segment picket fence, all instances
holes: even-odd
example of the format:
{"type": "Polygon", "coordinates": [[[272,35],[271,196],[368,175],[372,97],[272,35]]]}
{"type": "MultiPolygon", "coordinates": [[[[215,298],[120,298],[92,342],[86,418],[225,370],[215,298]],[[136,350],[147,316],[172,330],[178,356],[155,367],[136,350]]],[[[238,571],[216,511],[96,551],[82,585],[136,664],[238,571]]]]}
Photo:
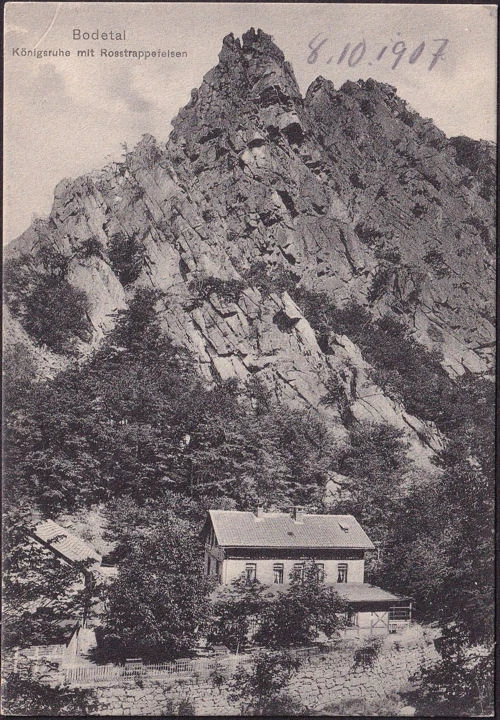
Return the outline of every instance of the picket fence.
{"type": "MultiPolygon", "coordinates": [[[[206,680],[215,669],[232,672],[239,664],[248,664],[252,662],[253,658],[252,654],[242,654],[213,657],[209,658],[183,659],[168,663],[161,663],[149,664],[140,662],[128,662],[124,665],[74,665],[61,668],[66,681],[74,685],[103,684],[112,683],[121,681],[165,677],[184,677],[195,683],[206,680]]],[[[314,646],[313,647],[297,648],[291,652],[297,659],[304,659],[327,652],[330,648],[314,646]]]]}

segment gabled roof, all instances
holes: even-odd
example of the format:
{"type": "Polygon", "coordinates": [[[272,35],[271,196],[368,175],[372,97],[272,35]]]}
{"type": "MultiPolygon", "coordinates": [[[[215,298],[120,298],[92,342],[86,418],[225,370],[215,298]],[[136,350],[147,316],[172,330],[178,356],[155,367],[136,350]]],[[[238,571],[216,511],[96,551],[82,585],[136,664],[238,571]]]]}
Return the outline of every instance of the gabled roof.
{"type": "Polygon", "coordinates": [[[54,552],[70,562],[78,562],[90,559],[100,563],[102,558],[93,548],[80,538],[72,534],[70,531],[51,520],[45,520],[38,525],[32,533],[34,538],[39,541],[54,552]]]}
{"type": "Polygon", "coordinates": [[[374,545],[352,515],[324,515],[304,514],[300,522],[296,522],[290,515],[283,513],[264,513],[259,518],[251,512],[216,510],[210,510],[209,514],[219,546],[228,547],[339,549],[374,549],[374,545]]]}

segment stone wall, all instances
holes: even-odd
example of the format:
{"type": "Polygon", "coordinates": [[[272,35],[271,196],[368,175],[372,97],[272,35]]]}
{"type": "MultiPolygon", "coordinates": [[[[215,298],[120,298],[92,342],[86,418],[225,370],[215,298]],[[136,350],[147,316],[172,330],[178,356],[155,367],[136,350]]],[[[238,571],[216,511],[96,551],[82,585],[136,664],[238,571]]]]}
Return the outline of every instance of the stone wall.
{"type": "MultiPolygon", "coordinates": [[[[305,660],[290,685],[289,694],[299,700],[309,710],[326,711],[330,714],[398,714],[404,705],[397,693],[407,685],[409,677],[425,665],[435,662],[438,657],[430,635],[426,635],[420,629],[412,628],[403,634],[386,637],[378,654],[371,666],[356,666],[354,659],[356,650],[361,646],[359,642],[343,642],[335,651],[305,660]]],[[[191,702],[195,715],[238,715],[240,708],[228,701],[225,689],[216,689],[210,681],[199,678],[189,678],[181,679],[164,678],[153,680],[130,681],[114,687],[100,687],[96,689],[100,704],[99,715],[147,715],[154,716],[176,714],[180,703],[191,702]]]]}
{"type": "Polygon", "coordinates": [[[354,658],[356,646],[344,647],[337,652],[313,658],[303,666],[290,685],[290,694],[296,697],[308,709],[320,710],[327,709],[333,714],[355,714],[354,709],[374,714],[395,714],[404,704],[397,695],[408,683],[409,678],[421,668],[436,661],[438,657],[431,639],[412,635],[413,629],[399,638],[395,636],[389,636],[384,639],[382,648],[371,666],[356,665],[354,658]],[[346,712],[350,707],[352,712],[346,712]]]}

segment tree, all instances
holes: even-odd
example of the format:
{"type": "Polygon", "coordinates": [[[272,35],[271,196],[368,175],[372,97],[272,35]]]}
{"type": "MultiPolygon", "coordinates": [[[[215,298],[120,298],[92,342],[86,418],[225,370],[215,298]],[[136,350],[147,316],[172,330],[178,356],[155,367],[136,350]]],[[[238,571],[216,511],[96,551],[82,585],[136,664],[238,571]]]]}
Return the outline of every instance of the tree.
{"type": "Polygon", "coordinates": [[[110,262],[120,281],[124,286],[133,283],[139,276],[143,268],[145,255],[145,247],[133,236],[126,236],[122,233],[117,233],[109,239],[108,251],[110,262]]]}
{"type": "Polygon", "coordinates": [[[228,697],[230,701],[240,703],[242,714],[247,715],[277,715],[300,714],[303,709],[298,702],[286,695],[287,688],[293,676],[300,666],[300,662],[285,651],[262,650],[257,654],[250,669],[239,665],[229,684],[228,697]]]}
{"type": "Polygon", "coordinates": [[[2,688],[3,709],[5,714],[16,716],[87,716],[94,713],[99,709],[95,693],[92,689],[73,688],[66,684],[50,684],[50,674],[34,670],[32,664],[26,662],[17,671],[6,674],[2,688]]]}
{"type": "Polygon", "coordinates": [[[242,576],[233,580],[229,587],[224,587],[212,604],[212,619],[207,634],[207,640],[214,644],[224,644],[231,650],[237,653],[248,644],[252,619],[258,619],[267,601],[264,596],[265,588],[258,580],[248,581],[243,574],[242,576]]]}
{"type": "Polygon", "coordinates": [[[405,694],[405,698],[416,707],[418,715],[433,716],[485,716],[492,715],[494,711],[494,656],[493,649],[479,646],[470,646],[455,628],[450,632],[446,632],[440,643],[441,660],[429,667],[423,668],[418,677],[413,678],[416,686],[405,694]]]}
{"type": "Polygon", "coordinates": [[[88,318],[88,298],[84,291],[74,287],[66,279],[70,258],[49,247],[42,247],[33,259],[25,255],[9,260],[6,264],[6,299],[14,315],[18,317],[25,330],[38,342],[59,353],[71,353],[73,340],[76,336],[85,342],[90,338],[90,324],[88,318]]]}
{"type": "Polygon", "coordinates": [[[167,511],[158,511],[147,529],[141,527],[127,538],[126,551],[120,564],[118,578],[109,588],[107,594],[103,633],[103,651],[121,658],[138,656],[149,659],[169,659],[181,656],[192,651],[206,624],[209,613],[209,595],[212,585],[204,576],[200,543],[190,524],[175,518],[167,511]]]}
{"type": "Polygon", "coordinates": [[[311,643],[318,638],[319,634],[323,633],[329,638],[336,634],[342,626],[341,613],[345,610],[345,605],[333,588],[324,584],[324,580],[319,575],[314,560],[304,561],[303,573],[292,573],[290,585],[285,591],[278,591],[276,599],[264,603],[258,620],[258,628],[254,638],[255,642],[270,647],[278,648],[311,643]]]}
{"type": "Polygon", "coordinates": [[[442,628],[456,626],[468,643],[490,643],[494,629],[494,496],[493,479],[484,473],[480,462],[474,457],[471,445],[462,437],[448,443],[438,460],[442,472],[431,480],[414,484],[407,492],[392,517],[392,528],[386,538],[383,563],[379,571],[380,582],[386,587],[413,596],[424,620],[438,620],[442,628]]]}
{"type": "Polygon", "coordinates": [[[349,496],[335,506],[335,513],[353,514],[373,540],[384,542],[393,525],[393,519],[405,490],[405,485],[413,470],[413,465],[406,454],[407,444],[404,440],[401,431],[387,425],[372,425],[365,422],[350,428],[349,445],[339,453],[337,463],[340,472],[352,479],[349,496]]]}

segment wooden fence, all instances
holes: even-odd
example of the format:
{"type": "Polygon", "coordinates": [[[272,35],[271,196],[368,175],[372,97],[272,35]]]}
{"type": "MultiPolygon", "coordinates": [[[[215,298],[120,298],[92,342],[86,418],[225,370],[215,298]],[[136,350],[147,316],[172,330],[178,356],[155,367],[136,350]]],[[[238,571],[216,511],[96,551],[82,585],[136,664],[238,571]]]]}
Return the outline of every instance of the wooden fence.
{"type": "MultiPolygon", "coordinates": [[[[239,664],[250,664],[253,660],[253,654],[243,654],[207,658],[183,659],[168,663],[147,664],[140,662],[128,662],[124,665],[115,665],[111,664],[90,666],[78,665],[68,666],[61,668],[66,681],[75,685],[104,684],[117,682],[125,680],[146,679],[164,677],[187,677],[194,683],[207,680],[210,675],[216,668],[227,673],[232,673],[239,664]]],[[[329,651],[329,646],[314,646],[294,649],[291,654],[300,659],[306,659],[329,651]]]]}
{"type": "Polygon", "coordinates": [[[189,677],[194,682],[208,678],[211,672],[217,668],[230,671],[235,668],[237,664],[250,662],[252,658],[244,655],[236,656],[231,655],[229,657],[190,659],[183,659],[171,662],[148,664],[140,662],[129,662],[124,665],[116,665],[110,664],[98,666],[82,666],[76,665],[63,668],[65,679],[71,683],[81,685],[100,683],[105,683],[122,680],[132,680],[136,679],[174,676],[179,677],[189,677]]]}

